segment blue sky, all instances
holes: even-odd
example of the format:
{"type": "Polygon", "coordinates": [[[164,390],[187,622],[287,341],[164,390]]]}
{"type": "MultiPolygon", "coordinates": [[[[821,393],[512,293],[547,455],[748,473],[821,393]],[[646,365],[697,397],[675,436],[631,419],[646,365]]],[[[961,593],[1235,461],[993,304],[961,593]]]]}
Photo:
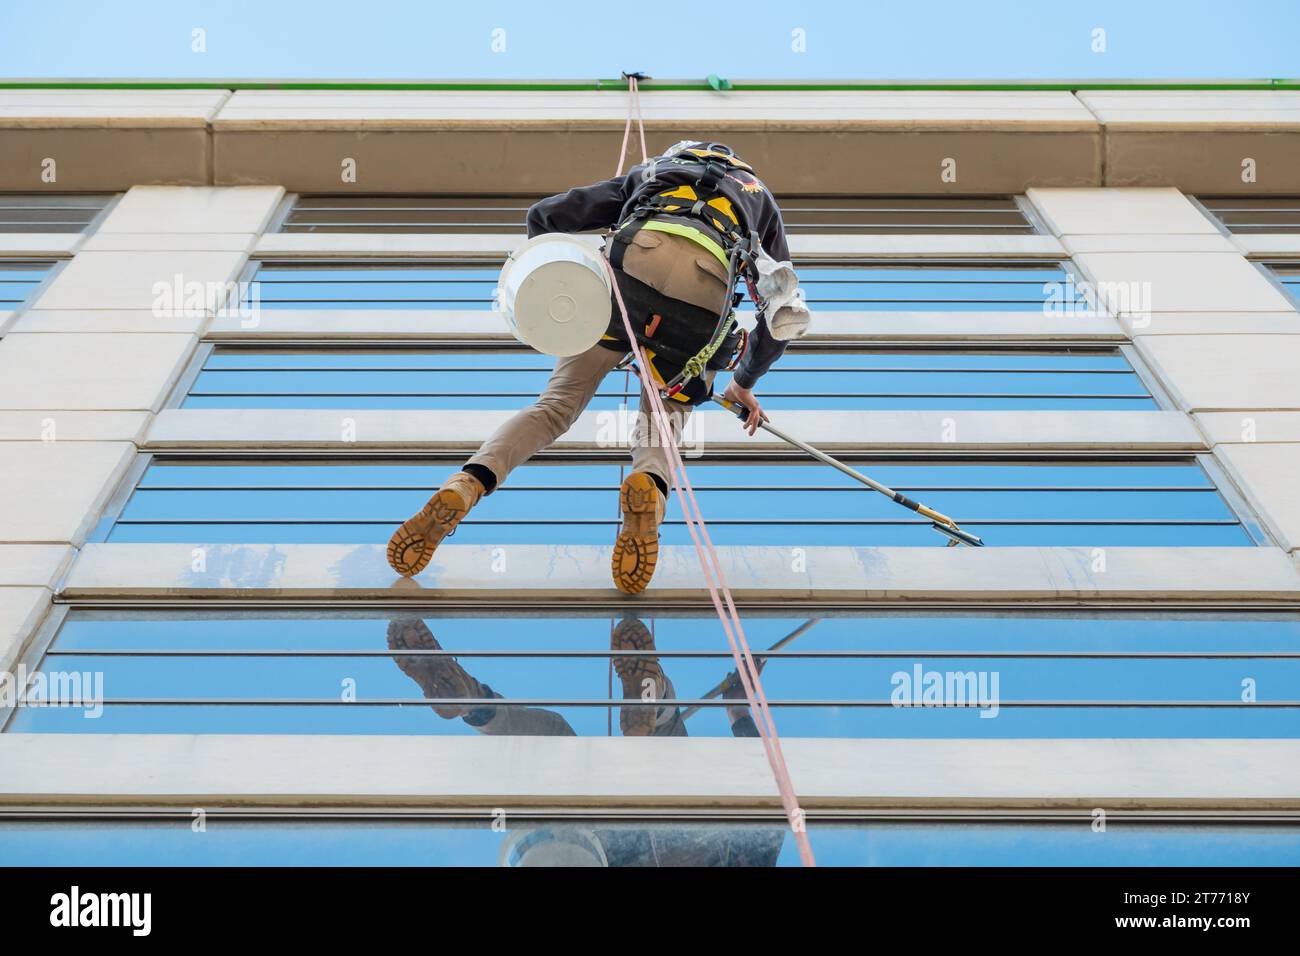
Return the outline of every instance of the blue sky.
{"type": "Polygon", "coordinates": [[[0,77],[367,78],[584,78],[616,76],[622,69],[639,69],[664,78],[701,78],[713,73],[730,78],[1275,78],[1300,76],[1300,4],[1293,0],[1257,0],[1246,6],[1213,0],[1097,0],[1068,4],[1031,0],[880,2],[873,0],[817,0],[796,4],[758,0],[706,8],[695,4],[517,0],[472,3],[423,0],[0,0],[0,77]],[[191,50],[193,29],[205,30],[206,53],[191,50]],[[1093,52],[1093,30],[1105,30],[1105,52],[1093,52]],[[792,50],[794,30],[804,30],[806,52],[792,50]],[[493,30],[504,30],[504,51],[493,52],[493,30]],[[676,14],[655,22],[639,12],[668,10],[676,14]]]}

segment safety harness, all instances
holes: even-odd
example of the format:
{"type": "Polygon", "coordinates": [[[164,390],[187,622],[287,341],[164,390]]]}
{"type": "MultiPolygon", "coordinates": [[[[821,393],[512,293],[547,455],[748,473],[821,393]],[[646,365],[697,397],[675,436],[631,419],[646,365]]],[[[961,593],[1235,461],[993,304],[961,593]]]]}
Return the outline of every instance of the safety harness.
{"type": "MultiPolygon", "coordinates": [[[[733,168],[751,172],[753,168],[717,144],[698,144],[656,161],[655,174],[661,161],[700,169],[696,183],[671,186],[641,199],[627,217],[613,229],[608,247],[609,260],[620,271],[620,287],[632,311],[645,323],[634,325],[639,343],[645,348],[650,370],[667,395],[675,401],[693,405],[709,400],[711,389],[702,378],[704,371],[734,368],[747,344],[747,333],[737,329],[734,309],[744,298],[735,288],[738,278],[753,276],[752,255],[759,246],[756,234],[747,234],[732,201],[720,191],[721,183],[733,168]],[[622,272],[624,257],[636,234],[643,229],[682,236],[698,244],[727,268],[726,297],[721,315],[670,299],[622,272]]],[[[626,339],[622,326],[615,315],[603,340],[616,349],[626,339]]]]}

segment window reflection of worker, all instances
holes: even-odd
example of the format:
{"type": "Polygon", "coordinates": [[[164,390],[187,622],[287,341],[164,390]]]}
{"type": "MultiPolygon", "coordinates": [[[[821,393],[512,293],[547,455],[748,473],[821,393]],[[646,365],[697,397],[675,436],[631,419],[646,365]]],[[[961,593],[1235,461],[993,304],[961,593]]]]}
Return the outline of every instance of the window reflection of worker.
{"type": "MultiPolygon", "coordinates": [[[[784,841],[785,827],[779,824],[729,825],[578,826],[566,825],[512,827],[501,849],[499,861],[504,866],[774,866],[784,841]]],[[[559,713],[542,708],[491,704],[503,696],[471,676],[455,659],[447,655],[401,654],[413,650],[441,650],[441,646],[424,621],[414,616],[393,619],[388,626],[387,643],[399,668],[416,682],[427,699],[482,699],[483,705],[431,704],[432,709],[443,719],[461,718],[470,728],[487,735],[574,736],[576,732],[559,713]]],[[[620,727],[624,736],[689,736],[681,707],[653,702],[674,699],[673,686],[654,654],[614,655],[624,700],[651,701],[620,706],[620,727]]],[[[611,632],[611,652],[655,651],[653,636],[644,623],[629,614],[611,632]]],[[[732,679],[724,684],[723,698],[736,702],[725,708],[733,736],[758,737],[739,682],[732,679]]]]}
{"type": "MultiPolygon", "coordinates": [[[[391,619],[386,636],[398,667],[419,686],[426,700],[481,700],[483,704],[437,703],[430,707],[443,719],[459,718],[480,733],[489,735],[576,736],[569,722],[557,712],[543,708],[493,704],[504,696],[472,676],[453,656],[442,654],[400,654],[404,651],[440,651],[442,646],[422,619],[413,616],[391,619]]],[[[644,623],[629,614],[612,629],[611,640],[615,673],[620,677],[625,701],[639,701],[620,705],[620,728],[624,736],[689,736],[681,707],[655,702],[676,700],[675,690],[655,655],[617,655],[621,651],[655,651],[653,637],[644,623]]],[[[758,730],[748,710],[741,685],[733,679],[724,687],[723,698],[737,702],[725,710],[734,737],[758,737],[758,730]]]]}
{"type": "MultiPolygon", "coordinates": [[[[606,247],[628,315],[657,383],[674,383],[693,360],[702,370],[667,400],[674,432],[680,436],[693,406],[710,398],[715,373],[739,359],[723,397],[749,409],[746,426],[752,435],[764,417],[753,386],[783,353],[789,339],[803,335],[809,317],[795,279],[780,210],[752,168],[721,143],[686,142],[616,178],[545,199],[528,210],[528,236],[614,229],[606,247]],[[749,252],[750,266],[742,270],[767,304],[749,337],[736,329],[733,308],[740,300],[732,253],[749,252]],[[710,343],[721,343],[705,360],[710,343]]],[[[619,365],[631,348],[617,308],[604,338],[587,351],[559,359],[541,397],[498,429],[460,471],[450,477],[423,508],[396,531],[388,546],[388,562],[400,575],[415,575],[425,568],[437,547],[482,497],[504,482],[511,471],[564,434],[592,399],[605,375],[619,365]]],[[[627,593],[639,593],[650,583],[657,561],[659,531],[670,485],[668,453],[652,427],[648,402],[643,394],[632,454],[632,470],[619,489],[622,524],[610,565],[615,586],[627,593]]]]}

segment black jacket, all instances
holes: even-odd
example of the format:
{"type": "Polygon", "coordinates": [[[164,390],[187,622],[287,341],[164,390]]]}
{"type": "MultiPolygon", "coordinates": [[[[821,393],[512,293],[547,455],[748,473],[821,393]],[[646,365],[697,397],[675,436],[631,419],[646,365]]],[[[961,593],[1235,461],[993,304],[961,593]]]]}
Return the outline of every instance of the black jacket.
{"type": "MultiPolygon", "coordinates": [[[[677,165],[664,158],[634,167],[625,175],[544,199],[529,209],[527,219],[528,238],[547,232],[576,233],[607,229],[622,221],[642,197],[652,195],[672,186],[697,183],[701,169],[697,164],[677,165]],[[653,178],[645,178],[653,170],[653,178]]],[[[756,231],[765,251],[776,260],[789,260],[790,254],[779,207],[764,184],[752,175],[740,170],[732,170],[718,188],[737,209],[746,232],[756,231]]],[[[745,353],[733,376],[735,382],[743,388],[751,388],[785,351],[787,342],[772,338],[765,320],[760,317],[745,353]]]]}

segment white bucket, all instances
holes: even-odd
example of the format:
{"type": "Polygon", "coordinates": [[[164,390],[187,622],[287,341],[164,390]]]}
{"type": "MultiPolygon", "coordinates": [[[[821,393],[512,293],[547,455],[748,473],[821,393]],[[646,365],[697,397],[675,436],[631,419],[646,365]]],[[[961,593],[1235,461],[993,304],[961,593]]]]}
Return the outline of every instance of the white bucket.
{"type": "Polygon", "coordinates": [[[508,324],[519,341],[542,353],[557,356],[569,356],[581,353],[595,345],[607,329],[611,314],[611,285],[601,254],[588,243],[571,234],[548,233],[530,239],[509,255],[499,279],[499,303],[508,324]]]}

